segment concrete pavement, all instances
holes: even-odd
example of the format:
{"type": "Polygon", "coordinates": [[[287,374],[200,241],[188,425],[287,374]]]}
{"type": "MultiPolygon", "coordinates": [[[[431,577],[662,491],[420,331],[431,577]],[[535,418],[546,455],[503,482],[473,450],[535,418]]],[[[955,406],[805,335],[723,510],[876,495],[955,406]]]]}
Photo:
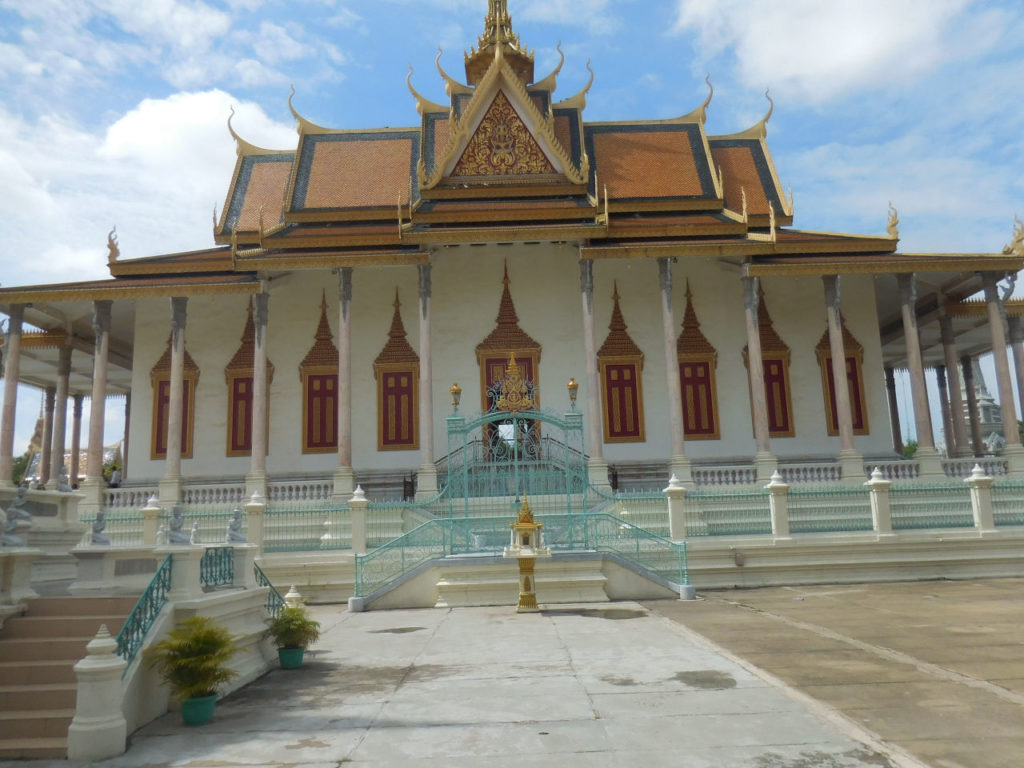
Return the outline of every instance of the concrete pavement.
{"type": "Polygon", "coordinates": [[[888,768],[917,765],[886,753],[810,701],[794,696],[721,653],[678,623],[632,602],[600,605],[562,606],[533,615],[516,615],[511,607],[349,613],[337,606],[312,609],[326,630],[311,659],[298,671],[277,670],[219,703],[213,722],[200,728],[183,727],[178,714],[169,714],[136,733],[126,755],[97,764],[104,766],[299,766],[309,768],[344,765],[441,767],[480,766],[557,766],[561,768],[619,766],[706,768],[888,768]]]}

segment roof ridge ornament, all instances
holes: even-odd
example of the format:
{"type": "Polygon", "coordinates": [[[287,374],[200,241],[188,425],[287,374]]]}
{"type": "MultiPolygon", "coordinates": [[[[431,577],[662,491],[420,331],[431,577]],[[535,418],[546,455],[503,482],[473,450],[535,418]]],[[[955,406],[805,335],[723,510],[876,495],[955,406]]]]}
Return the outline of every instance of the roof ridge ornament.
{"type": "Polygon", "coordinates": [[[583,112],[586,106],[586,96],[593,84],[595,79],[595,74],[591,65],[591,61],[589,58],[586,63],[586,68],[589,73],[589,80],[582,90],[573,96],[554,104],[552,108],[576,108],[583,112]]]}
{"type": "Polygon", "coordinates": [[[470,85],[476,85],[489,68],[492,60],[499,57],[506,57],[512,63],[515,74],[526,84],[534,80],[534,54],[523,47],[519,37],[513,30],[506,0],[489,0],[489,9],[484,21],[485,27],[477,42],[477,46],[465,54],[466,79],[470,85]]]}
{"type": "Polygon", "coordinates": [[[449,97],[456,94],[471,94],[473,89],[453,78],[445,71],[440,62],[443,54],[443,49],[439,46],[437,55],[435,59],[435,65],[441,77],[445,80],[446,86],[446,92],[449,97]]]}
{"type": "Polygon", "coordinates": [[[409,63],[409,71],[406,80],[407,87],[417,103],[417,111],[422,116],[426,113],[450,112],[450,107],[443,106],[424,97],[416,90],[412,84],[412,77],[414,73],[413,65],[409,63]]]}
{"type": "Polygon", "coordinates": [[[886,228],[889,237],[894,240],[899,240],[899,218],[897,209],[892,205],[891,201],[889,202],[888,217],[886,228]]]}
{"type": "Polygon", "coordinates": [[[118,260],[120,255],[118,240],[116,233],[116,225],[113,225],[111,230],[108,234],[107,246],[108,248],[108,264],[112,264],[118,260]]]}
{"type": "Polygon", "coordinates": [[[546,77],[541,80],[534,83],[532,89],[547,91],[552,94],[557,86],[557,77],[560,73],[565,63],[565,55],[562,49],[562,44],[560,40],[555,47],[560,56],[560,61],[553,71],[546,77]]]}
{"type": "Polygon", "coordinates": [[[290,87],[290,94],[287,102],[290,111],[297,123],[297,132],[301,135],[307,133],[316,133],[328,131],[329,129],[314,123],[301,115],[298,112],[293,105],[293,99],[296,93],[293,83],[290,87]]]}
{"type": "Polygon", "coordinates": [[[1013,255],[1019,257],[1024,257],[1024,222],[1015,214],[1014,218],[1013,237],[1011,243],[1004,247],[1002,251],[1004,255],[1013,255]]]}

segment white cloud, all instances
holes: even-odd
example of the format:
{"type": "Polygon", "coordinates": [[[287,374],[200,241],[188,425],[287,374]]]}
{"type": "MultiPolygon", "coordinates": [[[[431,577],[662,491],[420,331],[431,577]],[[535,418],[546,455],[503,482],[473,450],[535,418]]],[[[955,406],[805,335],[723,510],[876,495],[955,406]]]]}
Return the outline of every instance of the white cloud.
{"type": "Polygon", "coordinates": [[[258,35],[253,45],[263,60],[271,64],[303,58],[312,55],[315,51],[309,46],[300,42],[283,26],[264,21],[260,26],[258,35]]]}
{"type": "Polygon", "coordinates": [[[772,91],[821,103],[880,81],[907,84],[942,62],[948,54],[946,44],[953,20],[967,7],[969,0],[860,0],[848,3],[822,2],[818,0],[761,0],[755,4],[745,0],[678,0],[678,15],[675,31],[696,33],[703,56],[712,57],[728,49],[732,52],[740,81],[751,87],[771,86],[772,91]]]}
{"type": "Polygon", "coordinates": [[[186,2],[182,0],[147,0],[143,3],[136,0],[106,0],[98,7],[112,16],[119,25],[127,32],[177,48],[187,50],[205,50],[217,38],[227,33],[231,23],[231,16],[202,2],[186,2]]]}

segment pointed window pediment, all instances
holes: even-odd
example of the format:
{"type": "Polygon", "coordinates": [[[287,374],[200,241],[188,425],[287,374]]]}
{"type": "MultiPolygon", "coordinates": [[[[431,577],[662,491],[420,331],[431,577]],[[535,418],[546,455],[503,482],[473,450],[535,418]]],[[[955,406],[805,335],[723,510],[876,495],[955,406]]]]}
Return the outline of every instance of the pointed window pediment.
{"type": "Polygon", "coordinates": [[[604,420],[604,439],[605,443],[620,442],[645,442],[642,383],[643,353],[628,333],[620,305],[620,299],[616,282],[613,294],[613,308],[608,335],[597,354],[601,385],[602,409],[604,420]]]}

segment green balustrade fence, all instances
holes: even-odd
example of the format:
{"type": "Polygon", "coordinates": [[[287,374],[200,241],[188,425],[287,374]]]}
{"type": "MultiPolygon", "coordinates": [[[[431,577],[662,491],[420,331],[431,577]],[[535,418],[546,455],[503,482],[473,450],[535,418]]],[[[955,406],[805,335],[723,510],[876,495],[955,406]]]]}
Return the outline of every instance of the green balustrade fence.
{"type": "Polygon", "coordinates": [[[146,636],[166,602],[170,588],[173,558],[169,554],[158,569],[126,620],[116,639],[116,653],[131,665],[146,636]]]}
{"type": "Polygon", "coordinates": [[[975,526],[969,488],[964,482],[917,483],[894,483],[890,491],[890,504],[893,530],[902,530],[938,528],[967,528],[975,526]]]}
{"type": "MultiPolygon", "coordinates": [[[[190,535],[194,529],[198,536],[198,543],[209,544],[219,544],[227,541],[227,529],[233,515],[232,507],[225,506],[190,506],[182,506],[183,532],[190,535]]],[[[164,526],[165,530],[170,530],[170,520],[173,514],[173,509],[169,508],[163,510],[160,517],[160,524],[164,526]]]]}
{"type": "MultiPolygon", "coordinates": [[[[143,518],[139,510],[129,509],[122,511],[103,511],[103,529],[99,532],[108,538],[111,546],[128,547],[144,546],[143,518]]],[[[87,525],[87,529],[83,535],[82,543],[86,545],[90,544],[92,540],[93,529],[99,513],[93,512],[79,516],[79,521],[87,525]]]]}
{"type": "Polygon", "coordinates": [[[587,497],[587,513],[602,512],[618,516],[625,521],[659,534],[668,534],[668,513],[667,500],[663,492],[652,490],[627,490],[610,493],[590,486],[587,497]]]}
{"type": "Polygon", "coordinates": [[[1009,481],[998,481],[992,487],[993,513],[996,526],[1019,526],[1024,525],[1024,483],[1009,481]]]}
{"type": "Polygon", "coordinates": [[[200,582],[202,587],[207,590],[219,587],[234,585],[234,549],[230,547],[208,547],[200,561],[200,582]]]}
{"type": "Polygon", "coordinates": [[[790,533],[819,533],[869,531],[873,529],[870,496],[868,491],[860,486],[829,486],[812,485],[808,486],[791,486],[788,492],[787,502],[790,533]]]}
{"type": "Polygon", "coordinates": [[[255,580],[258,586],[269,588],[265,608],[268,613],[272,616],[277,616],[281,609],[285,604],[283,597],[273,585],[265,573],[258,564],[254,563],[254,570],[255,580]]]}
{"type": "MultiPolygon", "coordinates": [[[[355,596],[363,598],[426,562],[452,555],[499,555],[509,540],[512,515],[503,517],[453,518],[432,520],[364,555],[355,555],[355,596]]],[[[604,513],[539,515],[534,519],[543,524],[545,545],[556,551],[609,551],[676,584],[689,584],[685,543],[676,543],[624,521],[618,516],[604,513]]]]}
{"type": "Polygon", "coordinates": [[[264,517],[264,552],[325,551],[351,549],[351,534],[349,510],[347,504],[327,504],[317,506],[287,507],[269,506],[264,517]]]}
{"type": "MultiPolygon", "coordinates": [[[[711,491],[701,490],[689,491],[685,498],[687,536],[754,535],[771,534],[771,523],[769,493],[761,489],[738,489],[729,491],[711,491]]],[[[667,517],[667,505],[663,514],[667,517]]]]}

